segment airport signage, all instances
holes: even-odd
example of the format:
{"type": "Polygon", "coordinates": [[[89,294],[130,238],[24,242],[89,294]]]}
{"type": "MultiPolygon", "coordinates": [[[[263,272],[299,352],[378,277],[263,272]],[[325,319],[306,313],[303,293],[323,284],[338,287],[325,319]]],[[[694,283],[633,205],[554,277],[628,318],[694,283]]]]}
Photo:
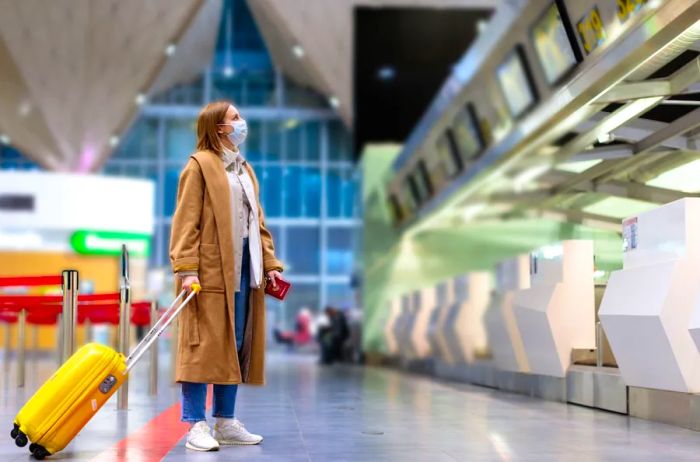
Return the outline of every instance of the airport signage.
{"type": "Polygon", "coordinates": [[[126,245],[128,251],[131,256],[142,257],[148,257],[150,254],[150,236],[143,234],[116,232],[98,231],[80,230],[73,233],[70,239],[71,247],[76,253],[84,255],[121,255],[122,245],[126,245]]]}

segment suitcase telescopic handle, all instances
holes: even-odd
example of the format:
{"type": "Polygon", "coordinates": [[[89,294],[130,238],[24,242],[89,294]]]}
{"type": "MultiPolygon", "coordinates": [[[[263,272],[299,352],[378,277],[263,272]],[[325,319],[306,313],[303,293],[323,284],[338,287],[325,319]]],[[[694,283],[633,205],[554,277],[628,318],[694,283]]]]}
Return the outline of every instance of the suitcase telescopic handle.
{"type": "Polygon", "coordinates": [[[200,284],[192,284],[190,294],[178,306],[178,302],[183,298],[187,291],[183,289],[171,304],[165,312],[157,321],[142,340],[137,345],[126,361],[126,373],[128,373],[139,360],[148,350],[152,345],[184,308],[201,289],[200,284]]]}

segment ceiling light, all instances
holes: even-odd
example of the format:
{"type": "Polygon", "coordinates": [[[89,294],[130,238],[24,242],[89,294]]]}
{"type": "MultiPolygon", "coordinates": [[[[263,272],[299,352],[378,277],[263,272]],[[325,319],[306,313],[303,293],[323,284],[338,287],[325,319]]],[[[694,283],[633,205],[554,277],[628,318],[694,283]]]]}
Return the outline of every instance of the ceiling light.
{"type": "Polygon", "coordinates": [[[143,105],[146,101],[146,95],[142,93],[140,93],[136,96],[135,101],[137,105],[143,105]]]}
{"type": "Polygon", "coordinates": [[[295,118],[290,118],[285,122],[284,127],[289,130],[296,128],[300,123],[299,119],[295,118]]]}
{"type": "Polygon", "coordinates": [[[165,54],[168,56],[172,56],[175,52],[177,47],[174,43],[172,43],[168,45],[165,50],[165,54]]]}
{"type": "Polygon", "coordinates": [[[292,51],[295,57],[301,59],[303,56],[304,58],[305,53],[304,49],[299,45],[296,45],[292,47],[292,51]]]}
{"type": "Polygon", "coordinates": [[[118,145],[119,141],[119,137],[115,135],[114,135],[109,138],[109,144],[111,147],[115,147],[118,145]]]}
{"type": "Polygon", "coordinates": [[[229,65],[224,67],[223,72],[224,77],[229,78],[233,76],[234,74],[234,69],[233,67],[229,65]]]}
{"type": "Polygon", "coordinates": [[[11,138],[6,134],[0,134],[0,144],[7,145],[9,145],[11,142],[11,138]]]}
{"type": "Polygon", "coordinates": [[[328,100],[329,103],[332,108],[336,109],[340,106],[340,102],[338,98],[335,96],[331,96],[328,100]]]}
{"type": "Polygon", "coordinates": [[[482,34],[485,31],[488,25],[488,21],[484,20],[479,20],[476,25],[478,34],[482,34]]]}
{"type": "Polygon", "coordinates": [[[387,65],[382,67],[377,71],[377,76],[380,80],[389,81],[387,80],[392,80],[395,78],[396,74],[396,69],[392,66],[387,65]]]}

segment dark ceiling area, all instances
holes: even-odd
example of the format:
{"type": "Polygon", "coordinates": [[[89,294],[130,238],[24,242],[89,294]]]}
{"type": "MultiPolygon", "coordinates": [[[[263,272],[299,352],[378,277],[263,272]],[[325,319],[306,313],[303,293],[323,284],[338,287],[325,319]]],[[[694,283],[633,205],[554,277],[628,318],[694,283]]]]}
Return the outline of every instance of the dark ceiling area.
{"type": "Polygon", "coordinates": [[[354,20],[354,74],[355,152],[360,154],[365,143],[387,141],[404,142],[451,71],[476,37],[478,21],[488,19],[493,11],[468,9],[404,8],[380,8],[360,7],[355,9],[354,20]]]}

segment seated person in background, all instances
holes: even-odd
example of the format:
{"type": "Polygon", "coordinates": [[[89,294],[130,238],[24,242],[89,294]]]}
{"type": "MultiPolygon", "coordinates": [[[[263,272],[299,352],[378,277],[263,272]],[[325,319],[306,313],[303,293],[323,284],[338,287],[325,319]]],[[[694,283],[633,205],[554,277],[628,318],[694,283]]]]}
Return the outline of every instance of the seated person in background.
{"type": "Polygon", "coordinates": [[[277,343],[286,345],[290,348],[307,345],[312,340],[311,327],[311,312],[307,307],[303,307],[296,316],[295,327],[294,331],[282,331],[279,327],[275,328],[273,333],[277,343]]]}

